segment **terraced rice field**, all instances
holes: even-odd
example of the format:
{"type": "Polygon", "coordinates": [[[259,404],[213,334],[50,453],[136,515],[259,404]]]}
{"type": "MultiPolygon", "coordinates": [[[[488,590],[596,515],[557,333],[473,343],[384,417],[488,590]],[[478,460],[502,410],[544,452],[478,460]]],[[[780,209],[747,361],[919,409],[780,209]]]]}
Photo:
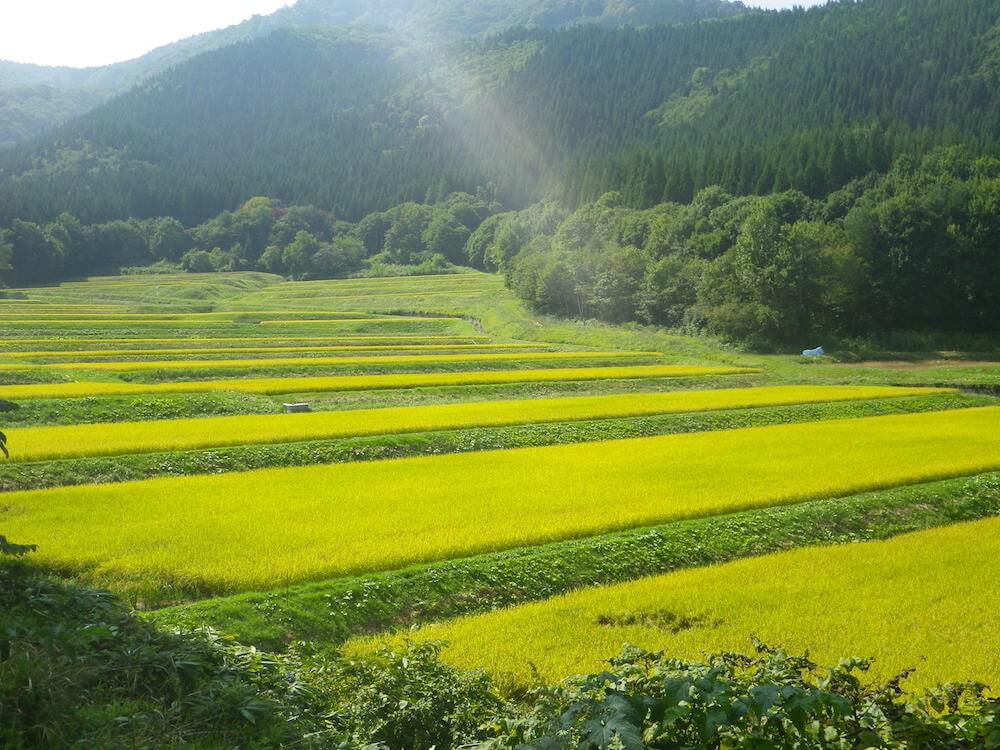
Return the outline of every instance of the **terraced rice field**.
{"type": "MultiPolygon", "coordinates": [[[[231,324],[229,320],[211,319],[206,320],[162,317],[131,317],[115,316],[111,318],[93,317],[84,317],[62,318],[55,320],[49,320],[36,316],[31,316],[26,318],[5,320],[4,325],[9,328],[22,327],[36,328],[42,325],[49,325],[53,327],[100,326],[108,325],[125,326],[171,326],[175,327],[196,326],[200,327],[217,326],[227,326],[231,324]]],[[[343,322],[354,322],[354,318],[343,322]]]]}
{"type": "Polygon", "coordinates": [[[389,389],[440,386],[540,382],[692,377],[749,373],[754,371],[745,368],[661,365],[561,368],[513,370],[470,370],[455,372],[379,375],[278,378],[253,378],[200,381],[171,381],[159,383],[100,382],[76,382],[8,385],[0,386],[0,398],[12,400],[66,398],[153,393],[193,393],[226,391],[256,394],[270,394],[389,389]]]}
{"type": "Polygon", "coordinates": [[[1000,470],[1000,406],[938,413],[759,428],[622,441],[433,457],[340,466],[285,469],[17,493],[5,497],[6,528],[43,546],[39,558],[66,567],[96,568],[111,586],[117,578],[175,579],[218,592],[268,588],[302,580],[391,569],[411,564],[678,520],[868,491],[876,488],[1000,470]],[[283,545],[261,556],[247,556],[246,549],[267,549],[278,537],[283,545]]]}
{"type": "MultiPolygon", "coordinates": [[[[424,364],[430,361],[424,355],[384,355],[380,356],[305,357],[234,359],[192,360],[150,359],[137,361],[93,362],[70,362],[42,365],[20,364],[0,364],[0,370],[20,370],[41,367],[51,370],[102,370],[111,371],[189,369],[226,369],[245,370],[253,367],[262,368],[281,366],[424,364]]],[[[657,358],[658,354],[654,352],[564,352],[551,352],[436,354],[433,358],[434,363],[475,363],[586,360],[636,360],[657,358]]]]}
{"type": "MultiPolygon", "coordinates": [[[[995,685],[1000,681],[1000,642],[982,636],[1000,629],[1000,591],[994,584],[1000,549],[1000,519],[991,519],[911,534],[886,541],[797,550],[576,592],[541,602],[425,628],[407,637],[448,641],[445,658],[458,665],[488,669],[505,681],[524,687],[531,684],[535,668],[549,682],[573,674],[601,671],[603,660],[630,644],[695,660],[705,652],[747,651],[749,633],[769,644],[779,643],[799,653],[808,649],[820,663],[833,663],[844,654],[880,654],[873,673],[886,679],[915,666],[917,684],[927,686],[943,675],[995,685]]],[[[369,639],[351,643],[349,651],[365,650],[380,641],[369,639]]]]}
{"type": "Polygon", "coordinates": [[[484,667],[510,686],[523,686],[531,662],[550,680],[598,666],[628,641],[690,658],[711,649],[747,650],[751,634],[830,659],[857,653],[879,656],[881,675],[918,661],[925,681],[974,678],[998,682],[996,567],[1000,504],[1000,369],[995,360],[936,360],[931,367],[848,364],[726,351],[705,340],[645,329],[553,321],[521,308],[494,275],[471,273],[426,277],[297,282],[250,273],[101,278],[40,289],[8,290],[0,302],[0,400],[11,460],[0,464],[0,535],[41,546],[31,559],[60,575],[113,588],[170,623],[232,627],[244,640],[277,647],[298,637],[313,637],[364,650],[416,624],[416,638],[448,638],[446,658],[461,666],[484,667]],[[316,412],[283,414],[283,402],[303,399],[316,412]],[[840,546],[807,545],[875,539],[888,541],[840,546]]]}
{"type": "MultiPolygon", "coordinates": [[[[345,352],[412,351],[434,351],[515,350],[545,348],[542,344],[519,343],[515,344],[393,344],[381,345],[357,345],[347,344],[336,346],[288,346],[252,347],[178,348],[144,349],[121,349],[102,351],[87,350],[23,351],[0,351],[0,357],[42,359],[105,357],[161,356],[198,355],[327,352],[345,352]]],[[[85,364],[85,362],[72,363],[76,365],[85,364]]]]}
{"type": "Polygon", "coordinates": [[[435,322],[448,322],[460,320],[459,318],[447,317],[434,317],[395,316],[391,317],[350,317],[334,320],[322,318],[296,318],[269,320],[260,321],[260,326],[283,326],[304,324],[309,325],[324,324],[354,324],[389,325],[396,323],[403,322],[428,324],[435,322]]]}
{"type": "Polygon", "coordinates": [[[909,397],[954,392],[948,389],[924,389],[862,386],[816,387],[779,386],[775,387],[561,398],[462,403],[440,406],[367,409],[294,415],[260,415],[28,428],[7,431],[18,446],[13,461],[35,461],[71,457],[173,451],[254,443],[271,443],[329,438],[553,422],[559,422],[808,403],[909,397]]]}
{"type": "Polygon", "coordinates": [[[43,346],[61,345],[78,350],[82,346],[103,348],[112,345],[140,346],[149,344],[188,345],[200,344],[199,350],[212,350],[215,344],[232,346],[238,344],[254,344],[261,348],[270,349],[264,345],[281,346],[283,342],[351,343],[366,342],[373,344],[444,342],[458,343],[487,341],[489,337],[473,335],[458,336],[410,334],[393,335],[321,336],[284,336],[277,338],[270,336],[194,337],[149,338],[133,337],[124,338],[72,337],[16,338],[0,342],[0,346],[22,347],[30,345],[43,346]]]}

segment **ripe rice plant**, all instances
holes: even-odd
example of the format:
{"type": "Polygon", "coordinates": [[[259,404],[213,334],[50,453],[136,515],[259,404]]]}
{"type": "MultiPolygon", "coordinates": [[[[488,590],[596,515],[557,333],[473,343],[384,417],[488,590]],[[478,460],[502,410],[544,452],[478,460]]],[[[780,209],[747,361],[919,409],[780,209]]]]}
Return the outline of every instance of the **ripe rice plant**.
{"type": "Polygon", "coordinates": [[[76,317],[87,316],[97,316],[111,313],[116,314],[127,314],[126,310],[119,306],[104,305],[64,304],[43,303],[24,300],[0,300],[0,310],[5,314],[14,314],[18,315],[26,313],[34,314],[38,312],[47,313],[66,313],[76,317]]]}
{"type": "Polygon", "coordinates": [[[415,298],[436,297],[443,296],[449,299],[484,295],[494,293],[496,289],[482,288],[478,289],[470,288],[459,288],[452,290],[439,291],[409,290],[402,290],[385,293],[366,292],[362,290],[338,294],[331,294],[324,298],[328,300],[365,300],[376,299],[411,300],[415,298]]]}
{"type": "MultiPolygon", "coordinates": [[[[846,654],[879,654],[874,676],[887,678],[915,666],[917,687],[950,680],[1000,681],[1000,641],[983,635],[1000,631],[1000,589],[996,585],[996,567],[1000,554],[1000,519],[992,518],[862,544],[807,548],[573,592],[544,601],[425,627],[406,637],[448,641],[445,658],[460,666],[485,668],[510,685],[530,685],[536,668],[544,680],[553,681],[571,674],[600,671],[602,660],[617,655],[625,643],[683,658],[696,658],[704,652],[746,651],[752,636],[798,653],[809,648],[815,658],[832,660],[846,654]]],[[[348,651],[367,650],[382,638],[356,640],[348,645],[348,651]]]]}
{"type": "Polygon", "coordinates": [[[74,309],[82,308],[87,309],[95,309],[118,310],[122,308],[122,305],[108,304],[70,303],[56,303],[48,302],[32,299],[18,299],[4,298],[0,300],[0,306],[15,308],[61,309],[65,308],[74,309]]]}
{"type": "MultiPolygon", "coordinates": [[[[137,317],[133,315],[108,318],[80,317],[66,318],[54,320],[41,320],[32,316],[26,319],[5,320],[3,325],[15,327],[41,327],[50,328],[69,327],[85,325],[102,326],[164,326],[168,325],[180,327],[203,326],[209,327],[232,326],[234,321],[218,319],[205,320],[158,316],[153,318],[137,317]]],[[[326,323],[339,322],[368,322],[352,319],[345,321],[321,321],[326,323]]],[[[299,321],[289,321],[294,323],[299,321]]]]}
{"type": "Polygon", "coordinates": [[[200,381],[178,381],[158,383],[98,382],[91,381],[13,385],[0,385],[0,399],[13,400],[69,398],[93,396],[128,395],[147,393],[189,393],[225,391],[267,395],[316,392],[494,384],[709,376],[754,373],[759,371],[750,368],[671,365],[638,365],[615,367],[551,368],[547,369],[445,372],[307,377],[226,379],[200,381]]]}
{"type": "Polygon", "coordinates": [[[153,359],[137,361],[103,362],[64,362],[44,365],[24,364],[0,364],[0,370],[10,370],[42,368],[52,370],[95,370],[120,372],[141,370],[196,369],[240,369],[285,366],[361,365],[527,361],[564,360],[604,360],[653,358],[663,356],[656,352],[588,351],[558,352],[473,353],[467,354],[443,355],[439,354],[330,357],[304,357],[206,360],[163,360],[153,359]]]}
{"type": "Polygon", "coordinates": [[[845,386],[780,386],[770,387],[462,403],[443,405],[373,409],[289,415],[251,415],[66,426],[32,427],[7,431],[16,448],[12,460],[20,462],[89,456],[160,452],[260,443],[274,443],[357,436],[598,419],[808,403],[905,397],[956,392],[946,389],[845,386]]]}
{"type": "Polygon", "coordinates": [[[129,321],[158,320],[173,321],[186,318],[183,314],[163,313],[145,313],[111,312],[88,310],[68,312],[61,312],[53,310],[46,306],[43,311],[24,312],[20,311],[10,312],[4,311],[5,320],[28,320],[56,324],[65,321],[84,319],[112,323],[124,320],[129,321]]]}
{"type": "MultiPolygon", "coordinates": [[[[783,424],[970,408],[997,404],[992,398],[954,393],[932,395],[853,401],[800,403],[781,406],[661,414],[590,420],[459,428],[427,432],[368,435],[288,442],[249,443],[202,449],[81,457],[39,462],[0,462],[0,493],[72,485],[134,481],[162,477],[379,460],[386,459],[617,440],[783,424]]],[[[197,418],[220,415],[207,409],[231,407],[227,415],[273,413],[254,406],[274,400],[242,394],[185,394],[181,396],[135,397],[67,400],[57,404],[59,425],[78,424],[71,416],[82,413],[89,420],[88,407],[95,402],[111,407],[106,416],[99,413],[93,423],[115,423],[128,415],[112,411],[117,402],[125,409],[150,402],[181,410],[173,415],[151,414],[143,420],[197,418]]],[[[323,394],[323,398],[342,399],[362,398],[363,404],[356,408],[388,408],[368,405],[385,393],[369,392],[357,394],[323,394]]],[[[642,392],[643,385],[671,390],[669,381],[617,381],[615,385],[631,386],[627,392],[642,392]]],[[[435,397],[441,390],[431,388],[429,394],[398,392],[390,397],[405,402],[430,397],[426,404],[439,404],[435,397]]],[[[51,403],[25,405],[29,411],[38,406],[51,409],[51,403]]],[[[460,396],[464,388],[447,389],[450,396],[460,396]]],[[[584,390],[566,393],[554,397],[585,394],[584,390]]],[[[578,383],[569,385],[586,389],[594,384],[578,383]]]]}
{"type": "Polygon", "coordinates": [[[180,336],[169,338],[133,338],[49,337],[13,338],[0,343],[0,348],[4,345],[21,346],[28,344],[63,344],[69,346],[124,344],[129,345],[163,343],[167,344],[220,343],[261,343],[265,342],[278,343],[288,341],[333,342],[400,342],[413,343],[431,341],[465,342],[486,341],[489,337],[481,335],[464,335],[458,336],[444,335],[404,334],[390,335],[301,336],[260,336],[194,337],[180,336]]]}
{"type": "Polygon", "coordinates": [[[333,352],[412,351],[458,351],[540,349],[549,348],[546,344],[531,343],[426,344],[389,344],[381,345],[374,343],[369,345],[309,346],[236,347],[194,348],[128,349],[104,350],[6,351],[0,350],[0,357],[45,359],[69,357],[93,357],[165,355],[177,356],[184,355],[221,354],[333,352]]]}
{"type": "Polygon", "coordinates": [[[445,275],[414,277],[384,277],[365,279],[320,280],[278,284],[260,289],[246,296],[251,299],[263,299],[274,298],[283,302],[300,299],[326,299],[347,292],[372,293],[390,291],[458,291],[469,288],[482,289],[503,289],[503,279],[498,276],[479,273],[445,275]]]}
{"type": "Polygon", "coordinates": [[[1000,406],[966,410],[776,426],[618,441],[251,472],[10,493],[3,498],[4,531],[39,546],[38,561],[78,571],[119,590],[139,587],[144,598],[271,589],[299,581],[381,570],[629,528],[771,506],[1000,469],[1000,406]]]}
{"type": "Polygon", "coordinates": [[[181,320],[232,319],[236,317],[279,316],[311,315],[332,319],[353,319],[368,317],[358,313],[317,310],[274,311],[260,310],[205,312],[194,313],[186,312],[163,312],[147,313],[91,309],[61,310],[55,306],[44,305],[41,310],[25,311],[21,309],[5,313],[5,318],[18,319],[28,318],[33,320],[59,322],[65,319],[77,319],[81,318],[106,320],[110,323],[117,322],[121,319],[135,319],[139,320],[150,319],[181,320]]]}
{"type": "Polygon", "coordinates": [[[356,324],[360,323],[371,324],[389,324],[399,322],[419,322],[426,323],[438,321],[449,323],[463,320],[461,318],[441,316],[435,317],[400,316],[385,316],[381,317],[364,317],[335,320],[319,319],[311,319],[265,320],[260,322],[260,326],[279,326],[321,324],[356,324]]]}

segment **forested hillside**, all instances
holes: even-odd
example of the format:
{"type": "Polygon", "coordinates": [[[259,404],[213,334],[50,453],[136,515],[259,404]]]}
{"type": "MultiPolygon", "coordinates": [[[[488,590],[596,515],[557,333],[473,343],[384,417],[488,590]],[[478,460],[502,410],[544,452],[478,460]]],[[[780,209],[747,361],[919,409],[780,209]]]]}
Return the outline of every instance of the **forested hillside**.
{"type": "MultiPolygon", "coordinates": [[[[898,330],[995,331],[1000,167],[1000,0],[865,0],[805,10],[639,28],[516,29],[482,39],[416,45],[396,32],[349,27],[280,31],[197,56],[66,125],[49,139],[6,153],[0,175],[0,260],[9,259],[3,280],[22,285],[159,262],[164,270],[265,270],[297,279],[441,269],[457,264],[501,271],[518,294],[541,311],[616,322],[637,321],[708,331],[742,341],[789,342],[803,336],[868,336],[898,330]]],[[[529,4],[496,4],[516,18],[529,4]]],[[[366,20],[359,5],[348,21],[366,20]]],[[[290,9],[307,14],[310,2],[290,9]]]]}
{"type": "Polygon", "coordinates": [[[472,36],[493,34],[514,27],[556,28],[581,24],[593,24],[608,27],[665,23],[686,23],[705,18],[728,16],[749,12],[741,3],[718,0],[523,0],[502,3],[495,0],[379,0],[367,3],[361,0],[301,0],[268,16],[257,16],[234,26],[198,35],[158,48],[135,60],[96,68],[77,69],[18,64],[0,60],[0,148],[23,142],[89,110],[135,84],[199,54],[237,42],[259,38],[277,30],[337,26],[360,26],[397,31],[412,43],[431,40],[454,40],[472,36]]]}
{"type": "Polygon", "coordinates": [[[797,188],[816,198],[870,171],[884,171],[898,153],[924,153],[934,145],[963,142],[978,150],[992,150],[1000,132],[998,0],[869,0],[801,11],[750,15],[689,25],[622,29],[516,30],[486,40],[417,48],[406,46],[396,36],[326,31],[282,32],[199,56],[64,127],[43,143],[6,154],[0,188],[0,220],[48,220],[67,210],[86,221],[169,215],[196,224],[257,194],[293,203],[312,203],[352,220],[402,202],[435,198],[495,182],[504,205],[517,208],[549,195],[574,204],[616,188],[635,207],[691,199],[698,189],[715,183],[736,194],[797,188]]]}
{"type": "Polygon", "coordinates": [[[989,333],[1000,330],[1000,244],[1000,161],[994,158],[971,159],[959,148],[937,150],[921,161],[902,157],[887,175],[859,180],[816,201],[795,189],[762,197],[735,196],[714,185],[699,192],[690,204],[665,203],[646,210],[628,209],[619,193],[610,193],[570,214],[532,209],[499,215],[482,226],[467,245],[472,263],[505,271],[510,286],[536,309],[559,315],[616,322],[637,321],[718,334],[740,342],[793,344],[810,338],[829,342],[896,331],[944,331],[952,334],[989,333]]]}
{"type": "Polygon", "coordinates": [[[67,213],[43,225],[17,220],[0,237],[0,259],[8,258],[12,267],[1,277],[18,286],[96,273],[260,270],[297,279],[445,272],[464,265],[503,273],[512,289],[539,312],[618,323],[638,321],[769,346],[820,337],[829,342],[899,331],[945,332],[950,335],[995,333],[1000,327],[1000,160],[990,157],[973,158],[963,147],[940,148],[921,160],[902,156],[887,175],[864,177],[816,201],[797,189],[759,196],[736,196],[715,185],[701,190],[690,203],[662,203],[648,209],[629,208],[618,191],[571,211],[549,200],[520,211],[505,211],[490,191],[452,194],[432,205],[408,202],[350,224],[315,206],[289,206],[262,196],[189,229],[172,217],[85,225],[67,213]]]}

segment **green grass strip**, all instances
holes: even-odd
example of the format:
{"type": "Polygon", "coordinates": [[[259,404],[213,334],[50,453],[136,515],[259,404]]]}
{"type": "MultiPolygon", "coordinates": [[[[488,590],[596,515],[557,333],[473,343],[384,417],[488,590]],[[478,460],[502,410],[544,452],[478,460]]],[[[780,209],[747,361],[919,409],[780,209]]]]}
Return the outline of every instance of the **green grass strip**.
{"type": "Polygon", "coordinates": [[[224,379],[202,381],[182,381],[158,383],[90,382],[47,383],[12,385],[0,385],[0,398],[8,400],[68,398],[149,393],[188,393],[226,391],[259,394],[303,393],[314,392],[389,389],[436,386],[494,384],[551,381],[576,381],[644,378],[665,378],[753,373],[759,370],[733,367],[710,367],[675,365],[640,365],[642,366],[559,368],[501,371],[474,371],[304,377],[224,379]]]}
{"type": "Polygon", "coordinates": [[[2,521],[7,535],[40,545],[38,560],[66,568],[98,573],[114,589],[121,581],[142,580],[221,593],[269,589],[304,581],[397,568],[413,564],[592,535],[646,525],[787,504],[1000,469],[1000,406],[953,411],[845,420],[585,444],[286,469],[12,493],[4,496],[2,521]]]}
{"type": "Polygon", "coordinates": [[[294,640],[315,640],[337,645],[353,636],[538,601],[582,587],[615,583],[684,568],[704,566],[801,546],[885,539],[901,533],[1000,514],[1000,474],[994,473],[834,499],[683,522],[447,562],[371,576],[336,579],[265,593],[252,593],[192,603],[150,613],[150,617],[168,626],[191,627],[211,626],[261,648],[277,650],[294,640]]]}
{"type": "Polygon", "coordinates": [[[174,451],[255,443],[274,443],[373,435],[550,422],[564,422],[685,412],[772,406],[814,402],[892,398],[949,393],[945,390],[862,386],[777,386],[772,387],[460,403],[454,404],[285,415],[254,415],[10,429],[7,434],[12,461],[21,462],[92,456],[174,451]]]}
{"type": "Polygon", "coordinates": [[[344,365],[401,364],[488,362],[566,360],[602,360],[655,358],[663,356],[657,352],[589,351],[562,352],[467,353],[450,355],[433,353],[412,355],[400,355],[266,358],[217,360],[164,360],[154,359],[135,361],[97,362],[68,362],[42,365],[28,364],[0,364],[0,370],[11,371],[29,369],[110,371],[119,372],[143,370],[242,369],[257,367],[344,365]]]}

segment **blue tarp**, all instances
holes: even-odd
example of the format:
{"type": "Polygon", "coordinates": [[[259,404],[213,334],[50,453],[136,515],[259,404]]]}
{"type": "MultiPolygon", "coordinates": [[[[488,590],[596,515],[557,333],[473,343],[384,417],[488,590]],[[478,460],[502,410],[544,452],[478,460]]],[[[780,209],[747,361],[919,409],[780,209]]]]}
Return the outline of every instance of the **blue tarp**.
{"type": "Polygon", "coordinates": [[[814,349],[807,349],[802,351],[802,356],[811,357],[821,356],[825,354],[825,349],[821,346],[814,349]]]}

